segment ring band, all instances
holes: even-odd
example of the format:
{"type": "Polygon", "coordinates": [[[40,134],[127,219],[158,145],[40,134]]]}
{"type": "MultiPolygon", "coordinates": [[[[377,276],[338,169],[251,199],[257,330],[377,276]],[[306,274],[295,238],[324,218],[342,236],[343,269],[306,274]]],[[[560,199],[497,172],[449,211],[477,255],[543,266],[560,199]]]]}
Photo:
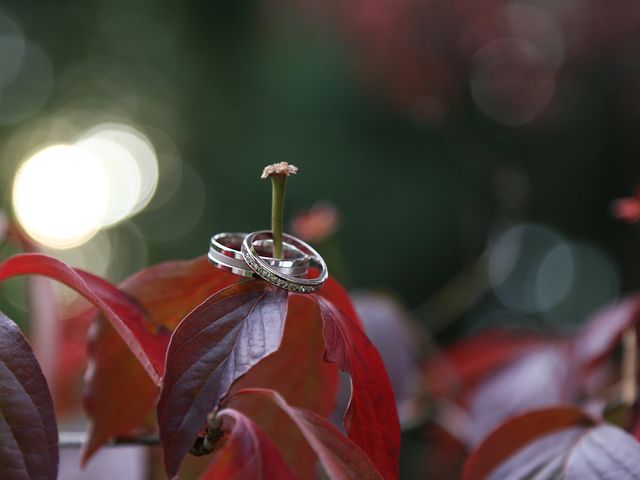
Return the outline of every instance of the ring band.
{"type": "Polygon", "coordinates": [[[287,290],[298,293],[312,293],[318,291],[324,284],[328,278],[328,270],[326,264],[320,254],[305,242],[293,236],[287,234],[283,234],[283,239],[286,243],[296,248],[307,256],[311,262],[315,263],[320,269],[320,274],[314,278],[303,278],[290,275],[277,270],[260,256],[257,249],[257,242],[266,238],[272,239],[272,231],[266,230],[251,233],[244,238],[241,248],[241,252],[246,262],[249,266],[258,276],[274,285],[287,290]]]}
{"type": "MultiPolygon", "coordinates": [[[[258,277],[254,271],[250,269],[240,251],[242,241],[246,237],[247,233],[218,233],[211,238],[208,256],[209,260],[215,267],[244,277],[253,278],[258,277]]],[[[270,255],[272,240],[264,240],[256,242],[259,254],[265,262],[278,271],[294,276],[306,276],[309,266],[309,258],[299,249],[287,243],[283,244],[285,259],[272,259],[270,255]]]]}

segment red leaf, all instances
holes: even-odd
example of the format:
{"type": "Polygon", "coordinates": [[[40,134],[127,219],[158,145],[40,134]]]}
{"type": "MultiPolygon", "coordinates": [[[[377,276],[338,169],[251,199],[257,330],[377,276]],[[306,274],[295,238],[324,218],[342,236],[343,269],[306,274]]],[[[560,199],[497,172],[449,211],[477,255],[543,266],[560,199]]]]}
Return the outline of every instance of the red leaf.
{"type": "Polygon", "coordinates": [[[336,363],[340,369],[350,374],[352,382],[352,396],[344,421],[349,437],[365,451],[383,477],[387,479],[397,478],[400,443],[400,429],[395,399],[391,385],[382,360],[378,352],[357,323],[348,315],[321,296],[315,296],[318,302],[324,324],[324,336],[326,349],[325,358],[329,361],[336,363]]]}
{"type": "MultiPolygon", "coordinates": [[[[291,405],[309,409],[327,418],[335,410],[339,378],[337,366],[324,361],[323,356],[325,348],[322,333],[322,323],[317,303],[311,298],[304,296],[290,296],[285,331],[280,348],[274,353],[263,359],[244,376],[234,383],[229,396],[245,388],[259,387],[276,390],[291,405]]],[[[245,395],[236,399],[233,406],[249,416],[272,438],[283,454],[286,462],[296,474],[303,478],[310,478],[315,475],[316,456],[305,441],[300,432],[279,408],[257,397],[245,395]]]]}
{"type": "Polygon", "coordinates": [[[75,290],[99,308],[125,342],[156,384],[160,384],[160,374],[163,365],[168,336],[155,335],[149,331],[144,321],[144,312],[134,301],[123,292],[103,279],[81,270],[72,268],[60,260],[41,254],[32,253],[17,255],[9,258],[0,264],[0,282],[12,277],[29,274],[46,276],[57,280],[75,290]]]}
{"type": "Polygon", "coordinates": [[[52,401],[45,378],[30,347],[16,325],[0,312],[0,384],[2,391],[0,398],[0,478],[13,480],[46,479],[56,480],[58,467],[58,435],[52,401]]]}
{"type": "Polygon", "coordinates": [[[83,406],[90,419],[87,442],[82,447],[82,464],[86,463],[98,449],[115,436],[128,434],[136,428],[141,426],[153,413],[159,389],[151,380],[145,371],[128,349],[116,332],[102,317],[95,319],[89,337],[89,368],[87,369],[83,394],[83,406]]]}
{"type": "Polygon", "coordinates": [[[380,475],[365,453],[353,442],[346,437],[332,424],[325,418],[308,410],[290,406],[283,397],[273,390],[263,389],[247,389],[238,391],[237,395],[258,395],[269,400],[280,408],[295,424],[300,430],[308,443],[317,455],[329,477],[335,480],[348,480],[381,479],[380,475]]]}
{"type": "Polygon", "coordinates": [[[154,325],[173,331],[183,318],[197,306],[211,295],[237,282],[243,278],[213,267],[209,262],[207,256],[201,256],[191,260],[177,260],[160,263],[145,269],[130,277],[121,284],[120,288],[138,301],[144,308],[148,318],[154,325]]]}
{"type": "MultiPolygon", "coordinates": [[[[58,345],[58,353],[54,359],[55,363],[50,386],[57,415],[63,415],[76,412],[80,406],[83,378],[87,363],[87,338],[90,326],[96,312],[95,308],[77,309],[78,303],[85,302],[83,298],[68,309],[74,309],[73,313],[62,315],[60,319],[62,323],[57,337],[58,345]]],[[[142,369],[138,361],[129,353],[135,363],[142,369]]]]}
{"type": "Polygon", "coordinates": [[[263,479],[294,480],[296,477],[287,466],[276,446],[252,420],[240,412],[232,409],[225,409],[218,412],[219,417],[227,417],[233,421],[233,426],[230,434],[221,450],[217,452],[211,466],[200,480],[248,480],[263,479]]]}
{"type": "Polygon", "coordinates": [[[171,477],[177,473],[180,463],[192,445],[198,433],[203,426],[207,415],[227,393],[232,383],[262,359],[279,348],[283,333],[287,309],[287,292],[273,287],[263,281],[248,281],[231,286],[212,296],[190,313],[179,325],[172,336],[167,354],[165,378],[157,408],[161,441],[164,449],[165,467],[171,477]]]}
{"type": "Polygon", "coordinates": [[[528,478],[533,475],[540,480],[562,478],[640,479],[640,444],[630,435],[618,428],[607,424],[598,423],[580,409],[571,407],[557,407],[533,411],[510,419],[489,435],[471,456],[465,465],[463,480],[493,478],[528,478]]]}
{"type": "MultiPolygon", "coordinates": [[[[94,324],[89,343],[90,367],[87,373],[84,397],[84,406],[92,421],[88,442],[85,446],[83,456],[85,461],[111,437],[126,434],[143,424],[153,413],[159,389],[149,378],[117,334],[106,322],[99,320],[94,324]]],[[[212,294],[237,281],[239,277],[210,266],[205,255],[193,260],[164,262],[141,271],[123,282],[119,287],[136,300],[145,309],[145,322],[148,328],[166,335],[194,308],[212,294]]]]}

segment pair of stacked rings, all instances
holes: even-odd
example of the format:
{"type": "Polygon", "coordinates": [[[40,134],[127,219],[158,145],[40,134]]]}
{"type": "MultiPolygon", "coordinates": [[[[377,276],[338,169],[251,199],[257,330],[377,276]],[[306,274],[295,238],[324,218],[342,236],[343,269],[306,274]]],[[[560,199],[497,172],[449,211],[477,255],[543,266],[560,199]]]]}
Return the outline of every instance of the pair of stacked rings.
{"type": "Polygon", "coordinates": [[[261,278],[278,287],[297,293],[312,293],[318,291],[324,284],[328,277],[328,270],[326,264],[318,252],[305,242],[291,235],[283,234],[283,259],[276,259],[271,256],[273,241],[272,231],[264,230],[249,234],[241,233],[222,233],[214,235],[211,239],[208,257],[213,265],[223,270],[248,278],[261,278]],[[310,265],[319,269],[319,274],[311,279],[307,277],[310,265]]]}

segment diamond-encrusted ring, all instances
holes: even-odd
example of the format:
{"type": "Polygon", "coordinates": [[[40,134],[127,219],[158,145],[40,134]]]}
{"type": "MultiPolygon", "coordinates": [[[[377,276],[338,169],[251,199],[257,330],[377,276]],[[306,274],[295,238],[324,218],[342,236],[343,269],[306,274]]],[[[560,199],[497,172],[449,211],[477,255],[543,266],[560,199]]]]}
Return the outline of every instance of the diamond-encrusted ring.
{"type": "MultiPolygon", "coordinates": [[[[210,262],[218,268],[245,277],[254,278],[259,277],[247,264],[240,250],[242,242],[247,234],[243,233],[218,233],[211,238],[208,256],[210,262]]],[[[259,240],[255,243],[257,254],[271,267],[280,272],[297,277],[301,277],[307,274],[310,262],[309,257],[298,248],[287,242],[283,242],[284,260],[271,258],[272,240],[259,240]]]]}
{"type": "Polygon", "coordinates": [[[260,240],[272,239],[272,232],[268,230],[264,230],[251,233],[245,237],[242,243],[241,250],[244,259],[249,266],[258,276],[274,285],[287,290],[298,293],[312,293],[318,291],[324,284],[328,278],[328,270],[326,264],[320,254],[305,242],[291,235],[283,234],[283,245],[286,243],[297,248],[306,255],[320,270],[319,276],[312,278],[303,278],[286,274],[276,269],[262,258],[258,255],[257,244],[260,240]]]}

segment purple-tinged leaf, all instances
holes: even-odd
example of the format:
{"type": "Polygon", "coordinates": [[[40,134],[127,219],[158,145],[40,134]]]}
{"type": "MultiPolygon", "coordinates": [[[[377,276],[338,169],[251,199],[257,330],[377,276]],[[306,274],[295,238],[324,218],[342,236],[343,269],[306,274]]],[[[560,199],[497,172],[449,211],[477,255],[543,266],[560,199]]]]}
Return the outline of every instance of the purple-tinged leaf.
{"type": "Polygon", "coordinates": [[[207,413],[211,411],[228,391],[234,381],[243,375],[256,363],[279,348],[283,333],[287,309],[287,292],[260,281],[248,281],[231,286],[210,297],[195,309],[179,324],[171,338],[167,354],[164,381],[157,409],[161,440],[164,451],[165,467],[170,476],[176,475],[181,462],[205,423],[207,413]]]}
{"type": "MultiPolygon", "coordinates": [[[[336,365],[325,361],[323,357],[325,349],[319,307],[311,296],[289,296],[286,325],[280,348],[251,368],[247,374],[234,383],[229,395],[246,388],[267,388],[277,391],[290,405],[311,410],[325,417],[329,417],[336,409],[336,399],[339,382],[339,372],[336,365]]],[[[251,417],[277,445],[290,468],[301,478],[312,478],[316,473],[316,455],[305,441],[299,430],[278,407],[257,396],[244,395],[234,398],[233,407],[251,417]]]]}
{"type": "Polygon", "coordinates": [[[17,326],[1,312],[0,315],[0,478],[10,480],[56,480],[58,465],[58,436],[52,401],[45,378],[30,347],[17,326]]]}
{"type": "Polygon", "coordinates": [[[471,420],[471,445],[476,445],[494,428],[508,418],[523,412],[548,406],[570,403],[576,396],[577,378],[571,366],[568,349],[562,344],[555,345],[551,344],[528,353],[496,372],[493,376],[486,380],[471,394],[468,408],[471,420]]]}
{"type": "Polygon", "coordinates": [[[417,322],[401,304],[390,295],[374,292],[360,291],[352,295],[354,306],[364,324],[366,334],[379,351],[383,360],[391,381],[400,411],[402,411],[403,404],[409,404],[409,400],[413,399],[419,389],[417,383],[421,376],[420,366],[421,362],[421,347],[427,347],[427,337],[422,335],[417,326],[417,322]]]}
{"type": "Polygon", "coordinates": [[[634,296],[622,300],[610,306],[605,307],[594,314],[574,341],[577,360],[584,366],[588,368],[593,366],[602,360],[615,349],[625,331],[634,326],[636,327],[640,321],[640,296],[634,296]]]}
{"type": "Polygon", "coordinates": [[[578,408],[568,407],[554,407],[530,412],[508,420],[488,436],[468,460],[463,473],[463,480],[491,479],[496,480],[514,480],[524,478],[535,478],[539,480],[554,480],[560,478],[574,480],[596,479],[605,480],[640,480],[640,445],[635,438],[617,427],[597,421],[578,408]]]}
{"type": "Polygon", "coordinates": [[[621,429],[611,425],[602,424],[586,431],[573,446],[566,456],[563,467],[564,478],[568,480],[581,480],[591,478],[606,480],[640,480],[640,445],[636,439],[621,429]]]}
{"type": "MultiPolygon", "coordinates": [[[[557,407],[533,411],[509,419],[488,435],[468,459],[463,472],[463,480],[476,480],[485,479],[510,458],[532,443],[547,436],[575,428],[589,427],[595,424],[595,420],[580,409],[575,407],[557,407]]],[[[548,455],[536,455],[532,457],[548,459],[548,455]]]]}

